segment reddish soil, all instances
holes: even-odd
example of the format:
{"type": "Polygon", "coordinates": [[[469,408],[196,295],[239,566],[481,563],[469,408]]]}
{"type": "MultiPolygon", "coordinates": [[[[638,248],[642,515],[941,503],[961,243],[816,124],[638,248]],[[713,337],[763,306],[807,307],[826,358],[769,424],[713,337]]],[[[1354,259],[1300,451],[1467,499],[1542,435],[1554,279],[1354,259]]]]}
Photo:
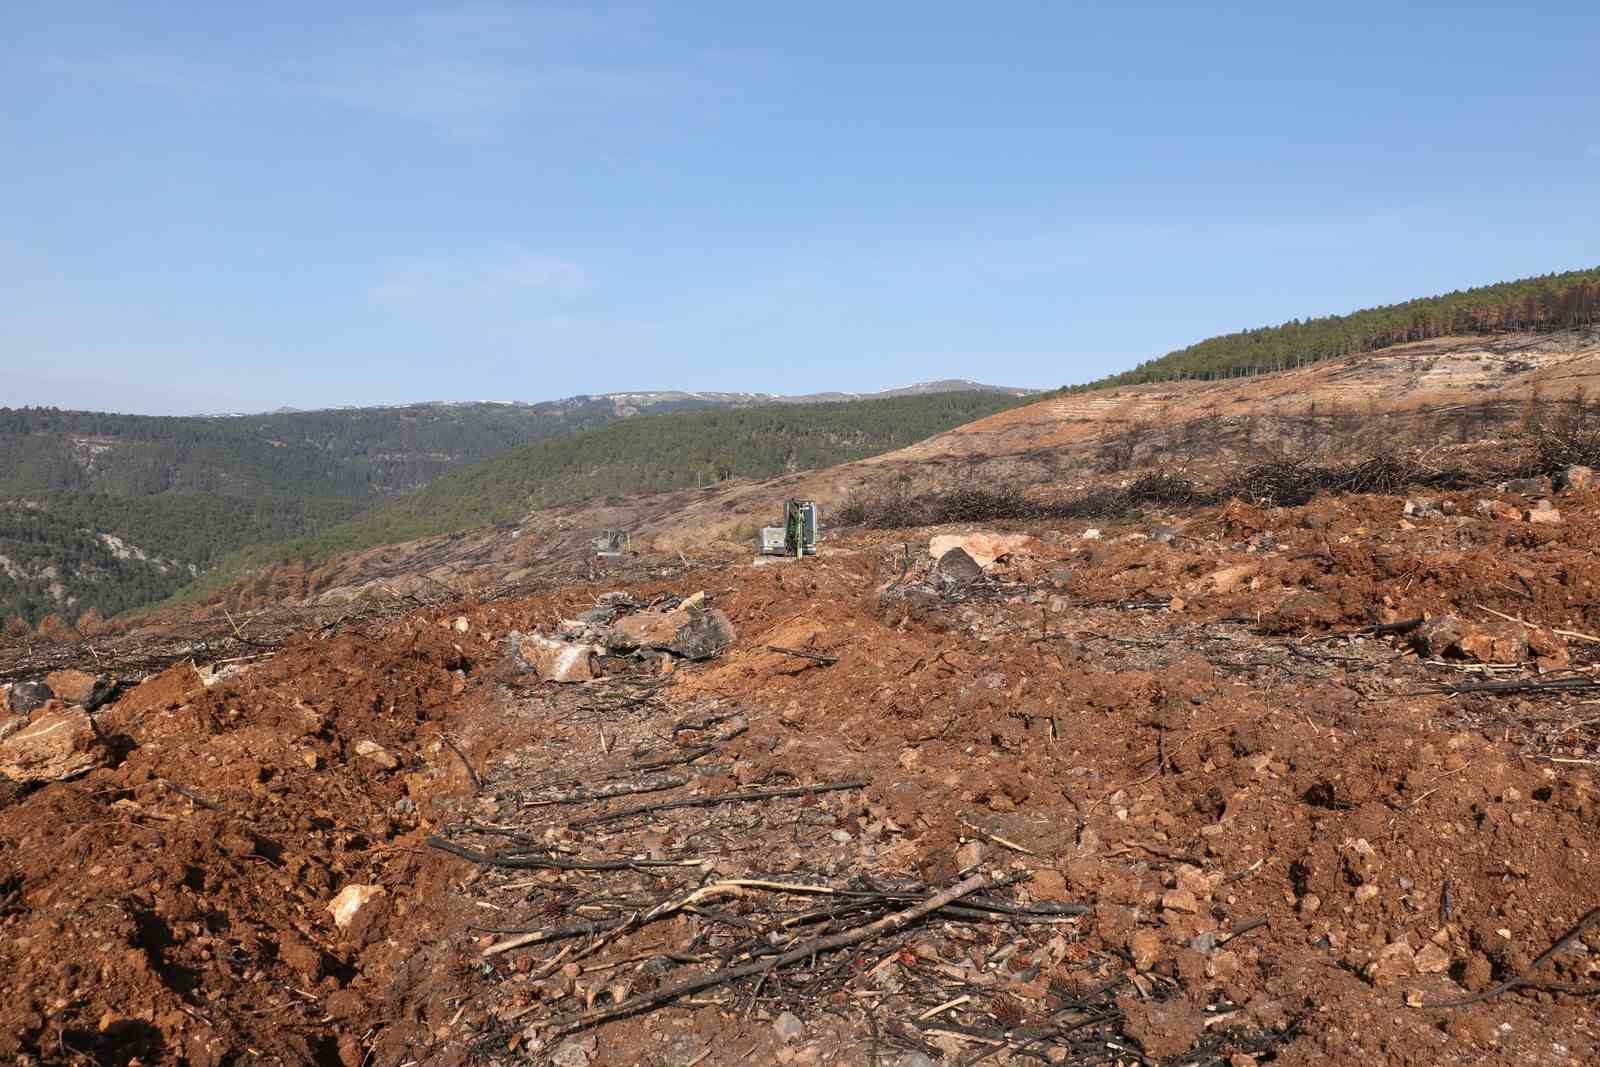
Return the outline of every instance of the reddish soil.
{"type": "Polygon", "coordinates": [[[1600,1057],[1592,988],[1600,979],[1600,927],[1587,928],[1531,973],[1533,961],[1600,903],[1588,873],[1600,851],[1600,724],[1584,692],[1445,695],[1425,690],[1482,678],[1535,679],[1538,668],[1428,659],[1371,626],[1431,613],[1499,625],[1495,612],[1536,622],[1586,676],[1600,642],[1552,632],[1600,633],[1600,495],[1564,494],[1558,526],[1478,516],[1475,493],[1446,496],[1459,514],[1404,519],[1401,498],[1356,497],[1264,512],[1235,504],[1162,516],[1174,540],[1151,540],[1154,522],[1030,529],[1040,540],[968,587],[924,590],[928,531],[833,537],[820,559],[571,583],[535,598],[432,607],[344,632],[310,632],[208,690],[182,665],[136,687],[96,715],[116,760],[84,777],[0,797],[0,1055],[35,1063],[656,1064],[813,1063],[1175,1063],[1590,1063],[1600,1057]],[[544,685],[512,672],[501,651],[509,630],[552,629],[618,587],[642,597],[706,590],[740,630],[735,647],[705,664],[609,660],[600,683],[544,685]],[[923,892],[970,874],[1030,875],[990,896],[1026,914],[953,913],[588,1028],[583,1015],[865,920],[859,916],[805,917],[853,892],[923,892]],[[859,781],[863,787],[621,815],[631,807],[751,790],[859,781]],[[386,890],[347,930],[336,927],[326,904],[347,884],[386,890]],[[590,932],[487,953],[509,937],[586,922],[590,932]],[[429,846],[429,834],[530,868],[489,867],[429,846]],[[1520,976],[1532,983],[1461,1007],[1434,1007],[1520,976]],[[709,884],[717,895],[646,922],[651,910],[709,884]],[[630,861],[606,870],[552,869],[551,862],[630,861]],[[732,879],[811,886],[809,893],[728,883],[732,879]],[[371,740],[398,764],[356,752],[371,740]],[[448,737],[483,775],[480,789],[448,737]]]}

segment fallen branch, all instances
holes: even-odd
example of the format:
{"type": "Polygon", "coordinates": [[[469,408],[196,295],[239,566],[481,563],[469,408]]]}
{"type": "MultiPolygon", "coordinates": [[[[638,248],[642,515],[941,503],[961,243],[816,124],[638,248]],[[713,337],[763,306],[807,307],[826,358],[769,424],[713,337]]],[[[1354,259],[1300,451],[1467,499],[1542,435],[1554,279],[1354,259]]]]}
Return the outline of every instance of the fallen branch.
{"type": "Polygon", "coordinates": [[[1532,692],[1584,692],[1600,688],[1600,680],[1584,676],[1531,679],[1507,679],[1478,682],[1466,682],[1442,685],[1414,691],[1405,695],[1425,695],[1440,694],[1449,695],[1482,694],[1502,695],[1532,692]]]}
{"type": "Polygon", "coordinates": [[[665,775],[636,782],[626,782],[589,789],[581,789],[528,801],[526,806],[532,807],[583,803],[615,797],[661,791],[685,785],[689,779],[674,775],[665,775]]]}
{"type": "Polygon", "coordinates": [[[165,778],[158,779],[163,786],[201,806],[228,816],[246,821],[250,821],[248,817],[234,811],[217,801],[211,799],[190,788],[165,778]]]}
{"type": "Polygon", "coordinates": [[[776,645],[768,645],[767,648],[771,651],[795,657],[809,660],[823,666],[830,666],[835,664],[839,661],[839,657],[817,653],[805,650],[776,645]]]}
{"type": "Polygon", "coordinates": [[[1584,996],[1600,995],[1600,986],[1578,987],[1556,984],[1540,983],[1528,977],[1600,919],[1600,906],[1590,911],[1542,953],[1520,974],[1478,993],[1457,1000],[1424,1003],[1422,1007],[1432,1009],[1448,1009],[1470,1006],[1519,988],[1533,988],[1538,990],[1584,996]]]}
{"type": "Polygon", "coordinates": [[[482,790],[483,782],[464,750],[447,733],[441,736],[445,744],[458,756],[465,768],[475,792],[482,790]]]}
{"type": "Polygon", "coordinates": [[[700,864],[700,860],[654,860],[648,859],[586,860],[572,860],[548,856],[508,856],[483,853],[430,834],[425,843],[429,846],[483,866],[511,869],[546,869],[576,871],[634,870],[638,869],[693,866],[700,864]]]}
{"type": "Polygon", "coordinates": [[[635,807],[573,821],[568,824],[572,828],[591,826],[624,819],[638,815],[683,808],[717,806],[722,804],[811,795],[819,793],[865,788],[868,783],[864,779],[806,786],[760,789],[689,798],[635,807]]]}
{"type": "Polygon", "coordinates": [[[857,928],[807,941],[776,957],[721,970],[627,999],[608,1008],[568,1014],[549,1020],[552,1038],[670,1003],[678,998],[805,960],[813,956],[858,944],[899,930],[964,897],[997,884],[997,879],[980,872],[910,907],[857,928]]]}

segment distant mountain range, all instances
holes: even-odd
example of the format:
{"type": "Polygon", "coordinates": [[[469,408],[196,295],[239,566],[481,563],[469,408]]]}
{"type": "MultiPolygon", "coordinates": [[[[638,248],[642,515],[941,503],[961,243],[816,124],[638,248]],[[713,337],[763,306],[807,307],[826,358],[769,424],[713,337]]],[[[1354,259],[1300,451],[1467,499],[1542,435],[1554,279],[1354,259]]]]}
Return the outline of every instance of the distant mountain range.
{"type": "MultiPolygon", "coordinates": [[[[552,404],[581,404],[595,400],[606,401],[642,412],[686,405],[730,406],[781,403],[801,404],[838,402],[954,392],[978,392],[1020,397],[1041,393],[1039,389],[993,385],[966,379],[942,379],[872,392],[832,391],[793,395],[757,392],[663,390],[641,390],[579,395],[551,402],[499,401],[430,401],[388,406],[375,405],[309,409],[279,407],[266,416],[306,414],[317,412],[379,411],[412,408],[461,408],[488,405],[512,408],[537,408],[552,404]]],[[[251,418],[264,416],[240,413],[227,413],[209,417],[226,418],[251,418]]]]}

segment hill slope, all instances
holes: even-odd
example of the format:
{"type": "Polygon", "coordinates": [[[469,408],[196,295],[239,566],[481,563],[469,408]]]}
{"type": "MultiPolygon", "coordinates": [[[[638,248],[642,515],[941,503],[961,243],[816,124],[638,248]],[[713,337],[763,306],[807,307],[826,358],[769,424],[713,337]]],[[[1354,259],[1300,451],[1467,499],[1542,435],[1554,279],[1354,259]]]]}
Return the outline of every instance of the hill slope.
{"type": "MultiPolygon", "coordinates": [[[[310,537],[386,499],[417,490],[442,474],[525,445],[644,415],[739,409],[794,401],[757,394],[639,392],[577,397],[539,404],[443,403],[204,417],[151,417],[41,409],[0,409],[0,614],[35,623],[50,612],[74,617],[91,606],[109,614],[162,599],[228,554],[250,544],[310,537]]],[[[706,424],[679,441],[669,460],[691,484],[733,470],[716,453],[714,424],[706,424]]],[[[998,406],[1028,391],[972,384],[998,406]]],[[[940,395],[963,382],[908,386],[909,393],[940,395]]],[[[800,425],[793,419],[768,428],[774,442],[800,425]]],[[[947,428],[948,422],[920,423],[908,433],[947,428]]],[[[808,425],[827,425],[813,412],[797,417],[808,425]]],[[[617,483],[626,489],[649,487],[648,481],[617,483]]],[[[887,434],[885,448],[910,439],[887,434]]],[[[604,477],[580,482],[607,490],[604,477]]]]}
{"type": "Polygon", "coordinates": [[[933,392],[843,403],[779,404],[638,416],[565,437],[535,443],[440,477],[420,491],[393,499],[319,533],[282,543],[252,546],[223,561],[190,594],[216,589],[249,568],[287,559],[316,563],[340,554],[392,543],[518,521],[533,510],[615,495],[658,492],[735,479],[756,479],[823,467],[888,452],[1023,402],[1021,398],[993,390],[985,392],[933,392]]]}
{"type": "Polygon", "coordinates": [[[1157,381],[1185,379],[1211,380],[1290,369],[1325,359],[1441,337],[1571,329],[1600,323],[1600,267],[1506,282],[1349,313],[1287,323],[1210,338],[1124,372],[1069,389],[1086,390],[1157,381]]]}

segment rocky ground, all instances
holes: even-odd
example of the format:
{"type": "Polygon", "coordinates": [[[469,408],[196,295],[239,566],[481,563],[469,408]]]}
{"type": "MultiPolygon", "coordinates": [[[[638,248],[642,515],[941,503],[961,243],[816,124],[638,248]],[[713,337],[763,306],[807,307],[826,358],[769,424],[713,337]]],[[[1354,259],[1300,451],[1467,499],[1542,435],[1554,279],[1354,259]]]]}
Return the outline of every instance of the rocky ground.
{"type": "Polygon", "coordinates": [[[841,533],[808,561],[648,559],[523,595],[398,605],[388,613],[321,616],[272,649],[216,644],[145,678],[101,649],[74,673],[12,684],[0,759],[0,1055],[21,1063],[631,1064],[1322,1063],[1589,1063],[1600,1055],[1593,998],[1600,975],[1600,894],[1589,876],[1600,846],[1599,599],[1600,493],[1532,487],[1415,497],[1351,496],[1273,510],[1228,503],[1117,522],[841,533]]]}

